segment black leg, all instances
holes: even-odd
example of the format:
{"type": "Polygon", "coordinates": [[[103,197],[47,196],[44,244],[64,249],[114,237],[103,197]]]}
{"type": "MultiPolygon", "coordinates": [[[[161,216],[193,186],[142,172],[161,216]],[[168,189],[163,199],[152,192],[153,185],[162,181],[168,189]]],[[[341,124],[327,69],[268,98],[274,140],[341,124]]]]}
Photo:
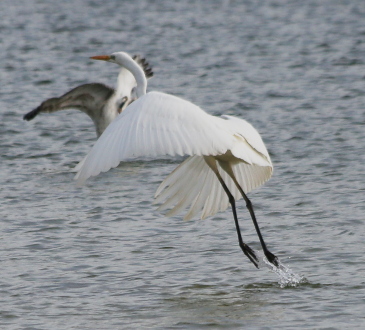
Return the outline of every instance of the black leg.
{"type": "Polygon", "coordinates": [[[254,265],[258,268],[258,260],[254,252],[248,245],[243,242],[238,221],[235,203],[235,200],[225,183],[221,177],[218,177],[219,180],[223,188],[228,196],[230,204],[231,204],[233,214],[237,233],[238,237],[239,245],[241,248],[243,252],[254,265]]]}
{"type": "Polygon", "coordinates": [[[262,247],[265,255],[269,262],[273,264],[277,267],[279,267],[278,260],[278,258],[272,253],[268,250],[261,234],[260,228],[259,228],[253,208],[251,201],[248,199],[247,195],[243,192],[242,188],[238,185],[240,191],[246,203],[246,206],[249,211],[255,227],[257,233],[262,247]]]}

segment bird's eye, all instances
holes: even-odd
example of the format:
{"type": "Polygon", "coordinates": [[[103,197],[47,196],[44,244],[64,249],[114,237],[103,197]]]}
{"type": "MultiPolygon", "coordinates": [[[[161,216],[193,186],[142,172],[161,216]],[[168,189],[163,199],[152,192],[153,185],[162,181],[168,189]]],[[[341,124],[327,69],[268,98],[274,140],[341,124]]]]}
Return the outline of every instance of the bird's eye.
{"type": "Polygon", "coordinates": [[[111,54],[110,59],[115,60],[115,56],[113,54],[112,56],[111,54]]]}

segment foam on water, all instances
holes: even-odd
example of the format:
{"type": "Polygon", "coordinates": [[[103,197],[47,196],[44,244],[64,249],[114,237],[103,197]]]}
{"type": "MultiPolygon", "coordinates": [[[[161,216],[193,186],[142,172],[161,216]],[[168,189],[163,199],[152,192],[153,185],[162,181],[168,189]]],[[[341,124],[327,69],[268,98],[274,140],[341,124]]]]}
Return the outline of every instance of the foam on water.
{"type": "Polygon", "coordinates": [[[286,266],[278,260],[279,266],[280,267],[277,267],[268,261],[268,260],[264,255],[262,258],[265,263],[269,269],[275,273],[279,278],[279,280],[278,284],[279,284],[281,288],[290,287],[295,287],[299,285],[300,284],[305,283],[308,281],[307,280],[304,276],[294,273],[290,268],[286,266]]]}

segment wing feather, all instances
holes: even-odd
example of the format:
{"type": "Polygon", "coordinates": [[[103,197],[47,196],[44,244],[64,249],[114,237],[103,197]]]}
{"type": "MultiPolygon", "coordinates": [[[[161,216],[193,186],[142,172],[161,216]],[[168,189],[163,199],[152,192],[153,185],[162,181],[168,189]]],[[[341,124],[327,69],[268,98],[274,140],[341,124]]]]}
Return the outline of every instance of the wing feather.
{"type": "MultiPolygon", "coordinates": [[[[159,210],[170,209],[169,216],[189,208],[184,219],[189,219],[201,212],[201,218],[213,215],[219,211],[225,210],[229,205],[228,197],[215,175],[205,161],[203,155],[224,155],[230,150],[233,156],[232,168],[238,182],[246,193],[258,187],[272,176],[272,166],[269,154],[259,134],[248,122],[234,117],[226,116],[222,118],[210,116],[198,107],[189,102],[171,95],[155,92],[147,94],[130,105],[111,123],[82,162],[77,166],[78,172],[76,178],[80,184],[89,177],[117,166],[119,162],[137,158],[147,158],[169,155],[186,155],[190,156],[171,173],[161,184],[155,194],[155,203],[161,204],[159,210]]],[[[242,198],[231,177],[223,169],[219,168],[220,174],[236,200],[242,198]]]]}
{"type": "MultiPolygon", "coordinates": [[[[257,157],[254,157],[252,161],[253,163],[262,162],[262,160],[266,160],[266,164],[264,163],[261,165],[272,165],[270,157],[263,141],[260,135],[256,129],[249,123],[243,119],[231,116],[225,115],[221,117],[224,118],[229,122],[229,124],[238,136],[242,137],[248,144],[251,148],[257,152],[259,157],[264,158],[260,161],[257,157]]],[[[236,148],[232,148],[232,154],[239,158],[244,159],[247,155],[248,148],[242,148],[242,145],[238,144],[237,143],[236,148]]]]}
{"type": "Polygon", "coordinates": [[[231,128],[226,124],[226,120],[208,114],[195,105],[178,97],[158,92],[151,92],[138,99],[126,108],[107,128],[86,157],[75,178],[81,183],[89,177],[96,175],[118,165],[118,162],[133,159],[180,155],[216,155],[224,153],[233,145],[235,139],[231,128]]]}
{"type": "MultiPolygon", "coordinates": [[[[161,204],[158,209],[159,211],[172,208],[167,214],[168,216],[177,214],[190,206],[184,218],[185,220],[189,220],[201,212],[201,219],[211,216],[220,211],[224,211],[229,205],[229,201],[227,196],[214,173],[205,162],[204,157],[195,155],[188,158],[173,171],[160,185],[155,194],[155,204],[161,204]]],[[[267,166],[250,165],[240,161],[238,164],[233,165],[233,170],[236,177],[242,188],[246,193],[260,186],[271,177],[273,167],[267,166]]],[[[220,173],[222,177],[235,199],[238,200],[242,198],[241,194],[227,173],[220,169],[220,173]]]]}

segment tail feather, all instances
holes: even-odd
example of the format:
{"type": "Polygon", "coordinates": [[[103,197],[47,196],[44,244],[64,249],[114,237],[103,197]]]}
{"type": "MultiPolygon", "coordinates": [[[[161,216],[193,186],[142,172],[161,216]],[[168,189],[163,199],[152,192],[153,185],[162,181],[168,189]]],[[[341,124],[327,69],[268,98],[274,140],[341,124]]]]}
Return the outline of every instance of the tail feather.
{"type": "MultiPolygon", "coordinates": [[[[189,207],[183,220],[189,220],[201,212],[201,219],[211,216],[220,211],[224,211],[229,205],[229,201],[227,196],[219,181],[214,173],[209,167],[202,156],[191,156],[181,164],[164,180],[156,191],[154,204],[161,204],[158,209],[159,211],[171,209],[166,215],[171,216],[176,214],[189,207]]],[[[271,177],[272,168],[246,164],[242,162],[232,166],[235,175],[242,188],[246,193],[260,186],[271,177]]],[[[232,180],[227,173],[220,168],[219,171],[224,181],[235,199],[239,200],[242,196],[232,180]]]]}

